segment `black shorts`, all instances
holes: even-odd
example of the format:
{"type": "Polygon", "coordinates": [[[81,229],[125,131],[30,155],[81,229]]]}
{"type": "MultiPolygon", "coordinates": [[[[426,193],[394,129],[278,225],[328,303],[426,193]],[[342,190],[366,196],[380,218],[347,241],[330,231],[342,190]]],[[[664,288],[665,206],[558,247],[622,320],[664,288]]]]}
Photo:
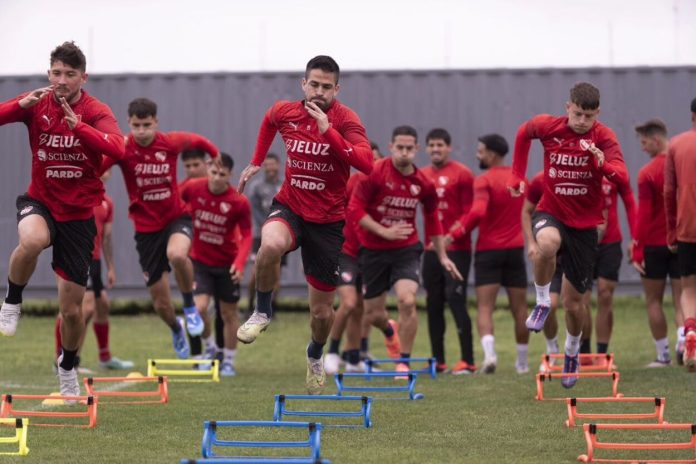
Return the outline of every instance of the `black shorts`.
{"type": "Polygon", "coordinates": [[[226,303],[237,303],[240,298],[240,288],[239,284],[232,281],[229,271],[230,267],[212,267],[192,259],[194,270],[194,295],[211,295],[226,303]]]}
{"type": "Polygon", "coordinates": [[[686,242],[677,242],[678,250],[678,256],[679,270],[681,277],[687,277],[696,274],[696,243],[686,242]]]}
{"type": "Polygon", "coordinates": [[[55,221],[47,207],[37,200],[32,198],[27,194],[17,196],[16,202],[17,212],[17,223],[29,215],[37,214],[44,218],[48,226],[53,254],[51,265],[55,272],[63,278],[82,286],[86,286],[90,267],[96,234],[96,227],[93,217],[83,220],[67,221],[63,222],[55,221]]]}
{"type": "MultiPolygon", "coordinates": [[[[261,237],[254,237],[253,239],[252,248],[252,252],[250,256],[252,262],[256,262],[256,256],[260,247],[261,241],[261,237]]],[[[281,266],[285,266],[287,263],[287,254],[284,254],[281,258],[281,266]]]]}
{"type": "Polygon", "coordinates": [[[554,274],[551,281],[550,289],[550,293],[555,293],[560,294],[562,286],[562,279],[563,273],[561,260],[561,256],[562,255],[558,254],[556,260],[556,266],[554,274]]]}
{"type": "Polygon", "coordinates": [[[621,245],[621,242],[614,242],[607,244],[600,244],[598,247],[598,255],[594,270],[594,279],[601,278],[616,282],[619,280],[619,272],[623,256],[621,245]]]}
{"type": "Polygon", "coordinates": [[[579,293],[584,293],[592,288],[592,277],[598,251],[598,236],[596,228],[578,229],[567,226],[546,212],[534,212],[532,220],[532,225],[535,236],[542,228],[553,227],[559,230],[561,238],[562,270],[567,279],[579,293]]]}
{"type": "Polygon", "coordinates": [[[447,252],[448,257],[456,266],[463,278],[463,281],[457,281],[443,268],[435,251],[429,250],[424,253],[422,267],[422,276],[423,286],[427,293],[444,291],[446,298],[456,292],[466,298],[466,286],[468,281],[469,271],[471,264],[471,252],[464,250],[455,250],[447,252]]]}
{"type": "Polygon", "coordinates": [[[90,265],[89,270],[89,278],[87,288],[88,291],[93,291],[96,298],[100,298],[102,290],[104,289],[104,287],[101,275],[101,260],[93,259],[90,265]]]}
{"type": "Polygon", "coordinates": [[[290,208],[274,199],[266,222],[273,221],[281,221],[290,229],[294,242],[293,247],[290,251],[301,248],[301,256],[305,274],[309,283],[315,280],[334,290],[338,282],[339,268],[339,257],[344,239],[343,233],[344,221],[339,221],[323,224],[306,221],[298,215],[293,212],[290,208]]]}
{"type": "Polygon", "coordinates": [[[474,263],[475,277],[475,287],[492,284],[499,284],[507,288],[527,288],[528,284],[526,268],[526,264],[524,256],[524,247],[516,248],[493,250],[488,250],[475,253],[474,263]]]}
{"type": "Polygon", "coordinates": [[[163,273],[171,271],[166,252],[169,239],[174,233],[182,233],[191,239],[193,227],[191,217],[186,214],[174,220],[166,227],[161,231],[147,233],[135,232],[136,247],[139,257],[139,262],[148,287],[159,281],[163,273]]]}
{"type": "Polygon", "coordinates": [[[359,255],[359,264],[362,274],[364,285],[363,297],[367,299],[374,298],[389,290],[396,281],[403,279],[413,280],[418,283],[420,279],[420,257],[423,251],[423,245],[419,243],[403,248],[391,250],[374,250],[361,248],[359,255]]]}
{"type": "Polygon", "coordinates": [[[649,279],[657,279],[664,280],[668,276],[672,279],[677,279],[681,278],[678,255],[669,251],[668,246],[645,246],[644,251],[645,273],[642,277],[649,279]]]}
{"type": "Polygon", "coordinates": [[[354,286],[358,292],[362,292],[362,275],[358,263],[358,258],[342,253],[339,255],[339,279],[338,286],[354,286]]]}

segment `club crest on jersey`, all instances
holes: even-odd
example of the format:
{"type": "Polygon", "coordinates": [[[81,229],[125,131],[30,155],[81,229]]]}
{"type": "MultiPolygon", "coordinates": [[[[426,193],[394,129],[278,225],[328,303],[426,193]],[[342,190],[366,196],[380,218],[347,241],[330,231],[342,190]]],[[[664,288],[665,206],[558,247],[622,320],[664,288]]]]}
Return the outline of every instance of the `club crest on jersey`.
{"type": "Polygon", "coordinates": [[[547,219],[541,219],[536,223],[534,227],[537,229],[538,229],[542,227],[547,223],[547,219]]]}
{"type": "Polygon", "coordinates": [[[590,146],[592,145],[592,141],[587,139],[580,139],[579,141],[579,145],[582,150],[585,151],[589,150],[590,146]]]}
{"type": "Polygon", "coordinates": [[[348,283],[352,281],[353,276],[351,272],[345,271],[343,272],[341,272],[341,278],[343,282],[348,283]]]}
{"type": "Polygon", "coordinates": [[[417,196],[420,192],[421,191],[421,187],[417,185],[412,185],[414,184],[410,185],[410,191],[413,196],[417,196]]]}
{"type": "Polygon", "coordinates": [[[33,210],[33,206],[31,205],[29,205],[25,207],[20,211],[20,216],[23,216],[27,214],[33,210]]]}
{"type": "Polygon", "coordinates": [[[608,195],[610,194],[612,190],[612,186],[610,184],[604,183],[602,185],[603,194],[608,195]]]}
{"type": "Polygon", "coordinates": [[[448,184],[448,177],[444,176],[439,176],[438,181],[440,185],[444,185],[443,186],[448,184]]]}
{"type": "Polygon", "coordinates": [[[230,211],[231,207],[231,206],[229,203],[225,202],[221,202],[220,205],[220,210],[225,214],[230,211]]]}
{"type": "Polygon", "coordinates": [[[548,171],[548,176],[551,178],[556,178],[557,174],[557,170],[555,168],[551,167],[548,171]]]}
{"type": "Polygon", "coordinates": [[[162,162],[166,161],[167,156],[165,151],[159,151],[155,153],[155,157],[158,161],[162,162]]]}

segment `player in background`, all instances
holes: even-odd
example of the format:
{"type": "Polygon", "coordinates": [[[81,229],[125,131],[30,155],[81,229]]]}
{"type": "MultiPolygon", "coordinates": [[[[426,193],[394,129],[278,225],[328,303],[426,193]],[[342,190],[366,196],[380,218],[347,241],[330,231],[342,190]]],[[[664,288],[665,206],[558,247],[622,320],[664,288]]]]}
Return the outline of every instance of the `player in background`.
{"type": "Polygon", "coordinates": [[[103,200],[104,187],[100,177],[103,154],[109,159],[119,160],[124,154],[124,141],[116,120],[110,108],[82,89],[88,78],[84,53],[72,42],[66,42],[51,51],[48,74],[49,86],[31,91],[0,104],[0,125],[21,121],[27,126],[32,158],[31,181],[27,193],[17,197],[18,245],[10,256],[7,294],[0,310],[0,334],[11,337],[15,334],[21,310],[22,293],[35,269],[39,255],[46,248],[53,246],[52,267],[57,276],[59,308],[62,319],[62,353],[58,359],[58,375],[61,395],[79,395],[80,391],[75,365],[79,344],[84,335],[85,325],[81,307],[87,281],[96,231],[93,208],[103,200]]]}
{"type": "Polygon", "coordinates": [[[635,127],[642,149],[652,159],[638,172],[638,196],[639,200],[636,235],[631,248],[632,265],[640,272],[645,295],[649,326],[655,343],[656,357],[647,367],[662,367],[671,365],[667,324],[663,308],[663,300],[667,279],[669,275],[675,311],[675,321],[677,328],[677,340],[675,350],[678,364],[683,362],[684,340],[684,320],[681,308],[681,282],[677,255],[670,252],[667,246],[666,219],[664,197],[665,163],[668,146],[668,137],[666,125],[660,119],[653,119],[635,127]]]}
{"type": "MultiPolygon", "coordinates": [[[[599,90],[590,83],[578,83],[571,89],[569,100],[566,105],[567,116],[538,115],[521,125],[516,138],[513,166],[514,179],[509,186],[512,195],[523,195],[529,152],[532,140],[539,139],[544,149],[544,192],[533,216],[533,229],[539,252],[534,264],[536,295],[536,306],[527,320],[527,327],[533,331],[540,332],[550,311],[549,287],[555,270],[557,253],[562,252],[563,279],[561,296],[565,310],[567,332],[563,373],[577,373],[579,369],[579,352],[583,321],[583,294],[591,288],[593,264],[596,260],[598,241],[597,227],[603,220],[602,178],[606,176],[610,180],[627,182],[628,175],[617,139],[613,131],[596,120],[601,108],[599,90]]],[[[562,378],[562,385],[568,389],[576,384],[578,378],[572,375],[562,378]]]]}
{"type": "Polygon", "coordinates": [[[515,365],[518,374],[529,373],[528,356],[529,332],[524,324],[527,316],[526,297],[528,283],[524,255],[524,239],[521,227],[521,212],[524,196],[510,197],[507,188],[513,176],[511,167],[504,165],[504,158],[508,151],[507,141],[500,134],[490,134],[479,137],[476,155],[480,168],[487,171],[475,179],[473,204],[470,210],[459,218],[457,226],[449,232],[448,240],[457,239],[477,227],[479,231],[474,262],[476,295],[478,312],[477,323],[485,358],[480,370],[484,373],[493,373],[497,365],[493,321],[493,316],[498,292],[501,286],[506,290],[514,323],[517,357],[515,365]]]}
{"type": "MultiPolygon", "coordinates": [[[[190,348],[184,332],[184,320],[176,318],[169,285],[170,263],[173,268],[177,285],[182,294],[187,331],[193,336],[200,335],[205,327],[193,300],[193,266],[189,256],[192,237],[192,223],[179,194],[177,182],[177,159],[180,152],[197,147],[215,157],[219,154],[217,147],[200,135],[187,132],[162,132],[158,131],[157,104],[146,98],[138,98],[130,102],[128,109],[128,124],[131,132],[126,140],[126,154],[118,163],[123,175],[130,202],[128,215],[134,223],[136,247],[142,271],[156,312],[171,330],[175,352],[179,358],[189,358],[190,348]]],[[[116,161],[105,162],[105,169],[116,163],[116,161]]]]}
{"type": "Polygon", "coordinates": [[[681,303],[684,319],[685,344],[683,361],[689,371],[696,372],[696,217],[693,213],[696,209],[696,97],[690,104],[692,128],[672,138],[670,142],[665,163],[665,178],[664,191],[667,233],[667,243],[671,250],[677,252],[682,285],[681,303]]]}
{"type": "Polygon", "coordinates": [[[298,102],[278,101],[267,112],[260,127],[256,148],[251,163],[242,171],[239,187],[240,194],[251,177],[258,173],[277,132],[282,136],[287,152],[285,179],[262,229],[261,243],[255,264],[256,280],[256,306],[253,313],[237,332],[238,339],[244,343],[252,343],[270,323],[272,314],[272,293],[279,279],[281,258],[285,254],[298,248],[302,248],[302,259],[309,292],[311,339],[306,351],[307,361],[306,387],[310,394],[320,394],[325,386],[325,374],[323,366],[323,348],[328,338],[334,318],[333,301],[338,275],[339,257],[342,244],[345,213],[346,187],[351,167],[368,174],[372,169],[372,154],[364,127],[355,113],[336,99],[340,89],[338,64],[329,56],[321,55],[313,58],[307,64],[302,84],[304,99],[298,102]]]}
{"type": "MultiPolygon", "coordinates": [[[[455,279],[443,269],[429,236],[425,237],[426,249],[423,257],[422,270],[422,280],[426,293],[426,306],[428,317],[428,327],[432,356],[436,358],[438,371],[443,372],[447,370],[444,345],[445,325],[445,302],[449,305],[455,321],[460,351],[460,358],[450,372],[455,375],[474,373],[476,369],[473,353],[472,324],[467,308],[467,284],[471,260],[471,237],[469,231],[448,245],[447,254],[462,275],[461,281],[455,279]]],[[[473,199],[474,176],[471,170],[463,164],[450,158],[452,147],[450,134],[445,129],[437,128],[430,131],[426,137],[426,150],[431,162],[430,166],[423,168],[422,172],[435,186],[438,199],[438,216],[444,232],[451,230],[459,226],[457,221],[470,210],[473,199]]]]}
{"type": "Polygon", "coordinates": [[[197,307],[205,322],[203,336],[204,340],[210,338],[210,323],[207,309],[213,295],[218,296],[224,325],[223,360],[219,372],[223,377],[236,375],[235,363],[237,342],[236,333],[239,326],[238,303],[240,295],[240,284],[251,245],[251,213],[248,199],[240,194],[229,183],[233,168],[233,160],[228,154],[220,153],[220,165],[210,165],[207,178],[193,179],[182,188],[181,195],[194,221],[194,236],[190,255],[194,266],[195,284],[194,297],[197,307]],[[235,234],[238,226],[242,239],[238,241],[235,234]]]}

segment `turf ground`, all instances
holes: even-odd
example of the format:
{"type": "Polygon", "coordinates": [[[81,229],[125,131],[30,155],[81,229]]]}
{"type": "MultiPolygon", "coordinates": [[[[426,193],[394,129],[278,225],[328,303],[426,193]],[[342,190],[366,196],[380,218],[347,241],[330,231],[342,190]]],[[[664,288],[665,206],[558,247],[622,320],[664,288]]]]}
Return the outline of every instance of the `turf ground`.
{"type": "MultiPolygon", "coordinates": [[[[539,402],[534,400],[535,387],[533,373],[518,376],[514,369],[515,353],[511,316],[501,309],[495,313],[498,371],[493,375],[458,376],[442,375],[437,379],[419,378],[415,390],[426,394],[422,401],[374,400],[372,429],[328,428],[322,432],[322,455],[335,463],[493,463],[572,462],[586,450],[581,430],[564,428],[565,404],[557,401],[539,402]]],[[[123,406],[100,404],[97,427],[92,430],[32,427],[29,436],[30,456],[23,458],[0,457],[0,462],[43,463],[174,463],[183,458],[199,457],[204,420],[272,420],[274,395],[303,393],[305,369],[304,349],[308,340],[308,314],[283,313],[253,345],[239,347],[236,376],[217,383],[171,383],[169,405],[123,406]]],[[[696,422],[696,376],[679,367],[651,370],[643,367],[655,357],[642,300],[631,298],[619,298],[615,310],[614,334],[610,348],[615,354],[621,377],[618,390],[628,396],[667,396],[666,419],[671,422],[696,422]]],[[[48,318],[24,317],[15,338],[0,338],[0,392],[44,394],[57,390],[57,382],[51,371],[53,321],[48,318]]],[[[155,316],[113,317],[111,337],[113,354],[136,361],[136,370],[146,373],[146,358],[171,358],[173,354],[169,332],[155,316]]],[[[609,381],[582,379],[572,391],[562,391],[558,381],[547,385],[546,394],[562,396],[604,396],[610,392],[609,381]]],[[[97,376],[113,375],[96,367],[96,348],[91,328],[83,354],[83,365],[95,370],[97,376]]],[[[545,346],[542,334],[530,337],[530,366],[534,372],[545,346]]],[[[423,312],[414,357],[430,354],[423,312]]],[[[453,321],[448,317],[447,351],[449,364],[455,364],[457,353],[453,321]]],[[[372,333],[371,350],[378,358],[386,355],[379,333],[372,333]]],[[[480,362],[483,355],[475,333],[476,360],[480,362]]],[[[687,438],[685,433],[669,435],[673,442],[687,438]]],[[[335,393],[335,386],[330,380],[326,393],[335,393]]],[[[670,323],[670,341],[674,344],[674,329],[670,323]]],[[[694,457],[687,452],[668,455],[694,457]]],[[[10,431],[0,430],[1,437],[10,431]]]]}

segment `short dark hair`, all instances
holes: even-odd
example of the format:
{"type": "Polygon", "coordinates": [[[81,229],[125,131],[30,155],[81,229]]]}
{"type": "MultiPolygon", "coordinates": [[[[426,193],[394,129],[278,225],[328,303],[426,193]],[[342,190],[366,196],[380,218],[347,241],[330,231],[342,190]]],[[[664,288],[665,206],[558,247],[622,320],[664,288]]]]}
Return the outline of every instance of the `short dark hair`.
{"type": "Polygon", "coordinates": [[[84,73],[86,70],[86,59],[84,54],[78,46],[72,41],[67,41],[58,46],[51,52],[50,59],[50,63],[51,67],[56,61],[59,61],[74,68],[79,70],[84,73]]]}
{"type": "Polygon", "coordinates": [[[578,82],[570,90],[570,101],[584,110],[593,110],[599,108],[600,104],[600,91],[593,85],[586,82],[578,82]]]}
{"type": "Polygon", "coordinates": [[[667,137],[667,129],[665,124],[662,120],[655,118],[635,127],[635,131],[640,135],[647,136],[660,136],[667,137]]]}
{"type": "Polygon", "coordinates": [[[694,98],[691,102],[690,108],[692,113],[696,113],[696,98],[694,98]]]}
{"type": "Polygon", "coordinates": [[[371,140],[370,139],[370,144],[371,150],[377,150],[378,152],[380,151],[379,147],[377,143],[371,140]]]}
{"type": "Polygon", "coordinates": [[[335,60],[331,57],[326,55],[318,55],[313,58],[307,63],[305,75],[305,79],[307,79],[311,70],[319,69],[327,73],[333,73],[335,76],[335,82],[338,83],[340,74],[340,70],[339,66],[335,60]]]}
{"type": "Polygon", "coordinates": [[[478,138],[478,141],[484,145],[487,149],[492,151],[501,156],[504,156],[508,153],[509,149],[508,143],[502,135],[497,134],[492,134],[484,135],[478,138]]]}
{"type": "Polygon", "coordinates": [[[411,126],[406,125],[402,125],[395,128],[392,133],[392,143],[398,135],[402,135],[409,136],[413,136],[417,143],[417,133],[416,129],[411,126]]]}
{"type": "Polygon", "coordinates": [[[136,116],[139,118],[146,118],[150,116],[157,117],[157,104],[153,101],[146,98],[137,98],[129,103],[128,110],[128,117],[136,116]]]}
{"type": "Polygon", "coordinates": [[[434,128],[427,134],[426,139],[427,144],[430,140],[443,140],[447,146],[451,146],[451,137],[449,133],[446,129],[440,128],[434,128]]]}
{"type": "Polygon", "coordinates": [[[233,170],[234,164],[233,158],[228,154],[222,151],[219,155],[221,163],[222,166],[226,168],[231,172],[233,170]]]}
{"type": "Polygon", "coordinates": [[[196,148],[192,148],[194,149],[189,149],[185,150],[181,153],[181,157],[183,161],[191,160],[196,159],[202,159],[204,160],[206,156],[206,152],[204,150],[196,148]]]}
{"type": "Polygon", "coordinates": [[[267,160],[268,159],[272,159],[278,162],[280,161],[279,156],[275,153],[271,152],[266,155],[267,160]]]}

